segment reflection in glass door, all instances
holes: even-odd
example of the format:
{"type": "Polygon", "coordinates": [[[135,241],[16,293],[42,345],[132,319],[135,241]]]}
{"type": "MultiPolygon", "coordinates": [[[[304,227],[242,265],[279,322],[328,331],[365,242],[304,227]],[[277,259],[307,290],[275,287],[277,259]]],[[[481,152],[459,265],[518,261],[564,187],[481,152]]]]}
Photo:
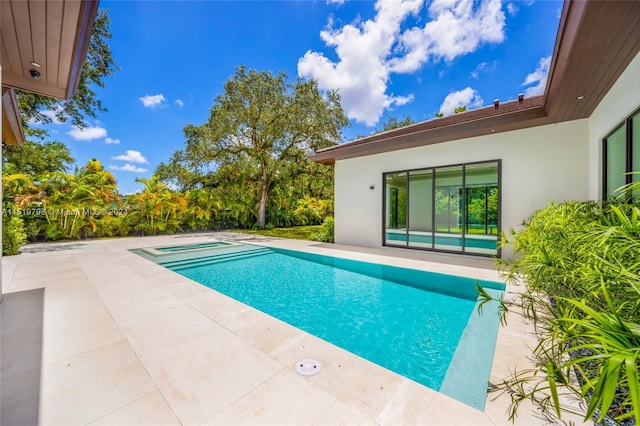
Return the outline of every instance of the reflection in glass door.
{"type": "Polygon", "coordinates": [[[407,219],[407,173],[392,173],[386,175],[385,181],[386,189],[386,216],[385,241],[387,245],[406,246],[407,242],[407,231],[406,227],[407,219]]]}
{"type": "Polygon", "coordinates": [[[499,172],[497,162],[470,164],[466,166],[465,173],[466,206],[465,223],[465,252],[495,254],[497,246],[499,205],[498,180],[499,172]]]}
{"type": "Polygon", "coordinates": [[[462,251],[463,245],[463,226],[461,214],[463,209],[463,166],[455,166],[453,167],[439,168],[435,169],[435,243],[434,248],[442,250],[453,251],[462,251]]]}
{"type": "Polygon", "coordinates": [[[409,201],[408,212],[409,210],[408,245],[411,247],[426,248],[430,249],[433,248],[433,237],[432,233],[433,227],[433,169],[412,171],[409,174],[409,201]]]}

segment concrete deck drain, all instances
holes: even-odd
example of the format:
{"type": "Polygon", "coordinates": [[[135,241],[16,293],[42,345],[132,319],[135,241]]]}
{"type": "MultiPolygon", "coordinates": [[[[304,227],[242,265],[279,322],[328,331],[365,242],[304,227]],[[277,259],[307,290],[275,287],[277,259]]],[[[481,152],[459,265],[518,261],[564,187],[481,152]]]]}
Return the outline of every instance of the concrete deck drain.
{"type": "Polygon", "coordinates": [[[319,373],[322,367],[319,361],[312,359],[304,359],[297,362],[295,368],[296,372],[301,375],[306,376],[311,376],[319,373]]]}

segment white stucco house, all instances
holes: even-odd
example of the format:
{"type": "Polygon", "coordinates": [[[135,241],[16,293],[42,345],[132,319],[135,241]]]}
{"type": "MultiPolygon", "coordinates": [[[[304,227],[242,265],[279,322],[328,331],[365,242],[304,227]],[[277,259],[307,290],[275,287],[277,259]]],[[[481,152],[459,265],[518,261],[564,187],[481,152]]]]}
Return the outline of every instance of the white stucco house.
{"type": "Polygon", "coordinates": [[[565,1],[560,21],[545,92],[542,96],[518,99],[463,113],[419,123],[366,137],[316,152],[310,159],[335,167],[335,243],[369,247],[387,246],[478,255],[511,256],[509,246],[500,253],[495,247],[498,231],[519,227],[526,218],[550,201],[605,199],[633,177],[625,173],[640,170],[640,1],[565,1]]]}

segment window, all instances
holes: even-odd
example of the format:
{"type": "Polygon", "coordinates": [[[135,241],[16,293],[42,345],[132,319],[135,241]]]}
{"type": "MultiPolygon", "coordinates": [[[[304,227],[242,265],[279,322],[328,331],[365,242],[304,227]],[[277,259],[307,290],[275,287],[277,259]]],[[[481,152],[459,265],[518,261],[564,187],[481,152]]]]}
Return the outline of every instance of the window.
{"type": "Polygon", "coordinates": [[[630,183],[640,181],[640,175],[636,174],[629,174],[632,172],[640,172],[640,109],[628,118],[604,139],[603,150],[603,199],[609,199],[621,195],[619,189],[623,186],[630,183]]]}
{"type": "Polygon", "coordinates": [[[499,190],[500,160],[485,162],[388,173],[384,173],[384,216],[383,245],[390,246],[485,255],[498,255],[497,238],[499,231],[499,190]]]}

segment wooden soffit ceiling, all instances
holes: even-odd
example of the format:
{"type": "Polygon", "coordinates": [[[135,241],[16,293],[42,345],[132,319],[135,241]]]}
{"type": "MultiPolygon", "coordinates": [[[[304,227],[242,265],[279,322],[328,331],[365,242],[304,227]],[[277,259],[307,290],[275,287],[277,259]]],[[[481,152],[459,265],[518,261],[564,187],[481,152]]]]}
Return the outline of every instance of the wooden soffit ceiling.
{"type": "Polygon", "coordinates": [[[98,6],[98,0],[0,0],[0,30],[2,73],[2,85],[51,97],[65,99],[72,97],[78,84],[98,6]],[[40,75],[37,80],[30,74],[31,70],[37,71],[40,75]],[[39,67],[32,65],[34,61],[39,67]]]}
{"type": "Polygon", "coordinates": [[[551,64],[545,93],[544,108],[548,115],[558,122],[590,117],[595,109],[630,63],[640,51],[640,1],[617,0],[619,1],[565,1],[551,64]]]}
{"type": "Polygon", "coordinates": [[[640,51],[640,1],[613,0],[605,1],[565,0],[561,17],[545,92],[543,96],[499,104],[497,108],[489,107],[415,124],[321,150],[310,157],[313,161],[329,165],[338,160],[484,135],[589,117],[629,64],[640,51]]]}

